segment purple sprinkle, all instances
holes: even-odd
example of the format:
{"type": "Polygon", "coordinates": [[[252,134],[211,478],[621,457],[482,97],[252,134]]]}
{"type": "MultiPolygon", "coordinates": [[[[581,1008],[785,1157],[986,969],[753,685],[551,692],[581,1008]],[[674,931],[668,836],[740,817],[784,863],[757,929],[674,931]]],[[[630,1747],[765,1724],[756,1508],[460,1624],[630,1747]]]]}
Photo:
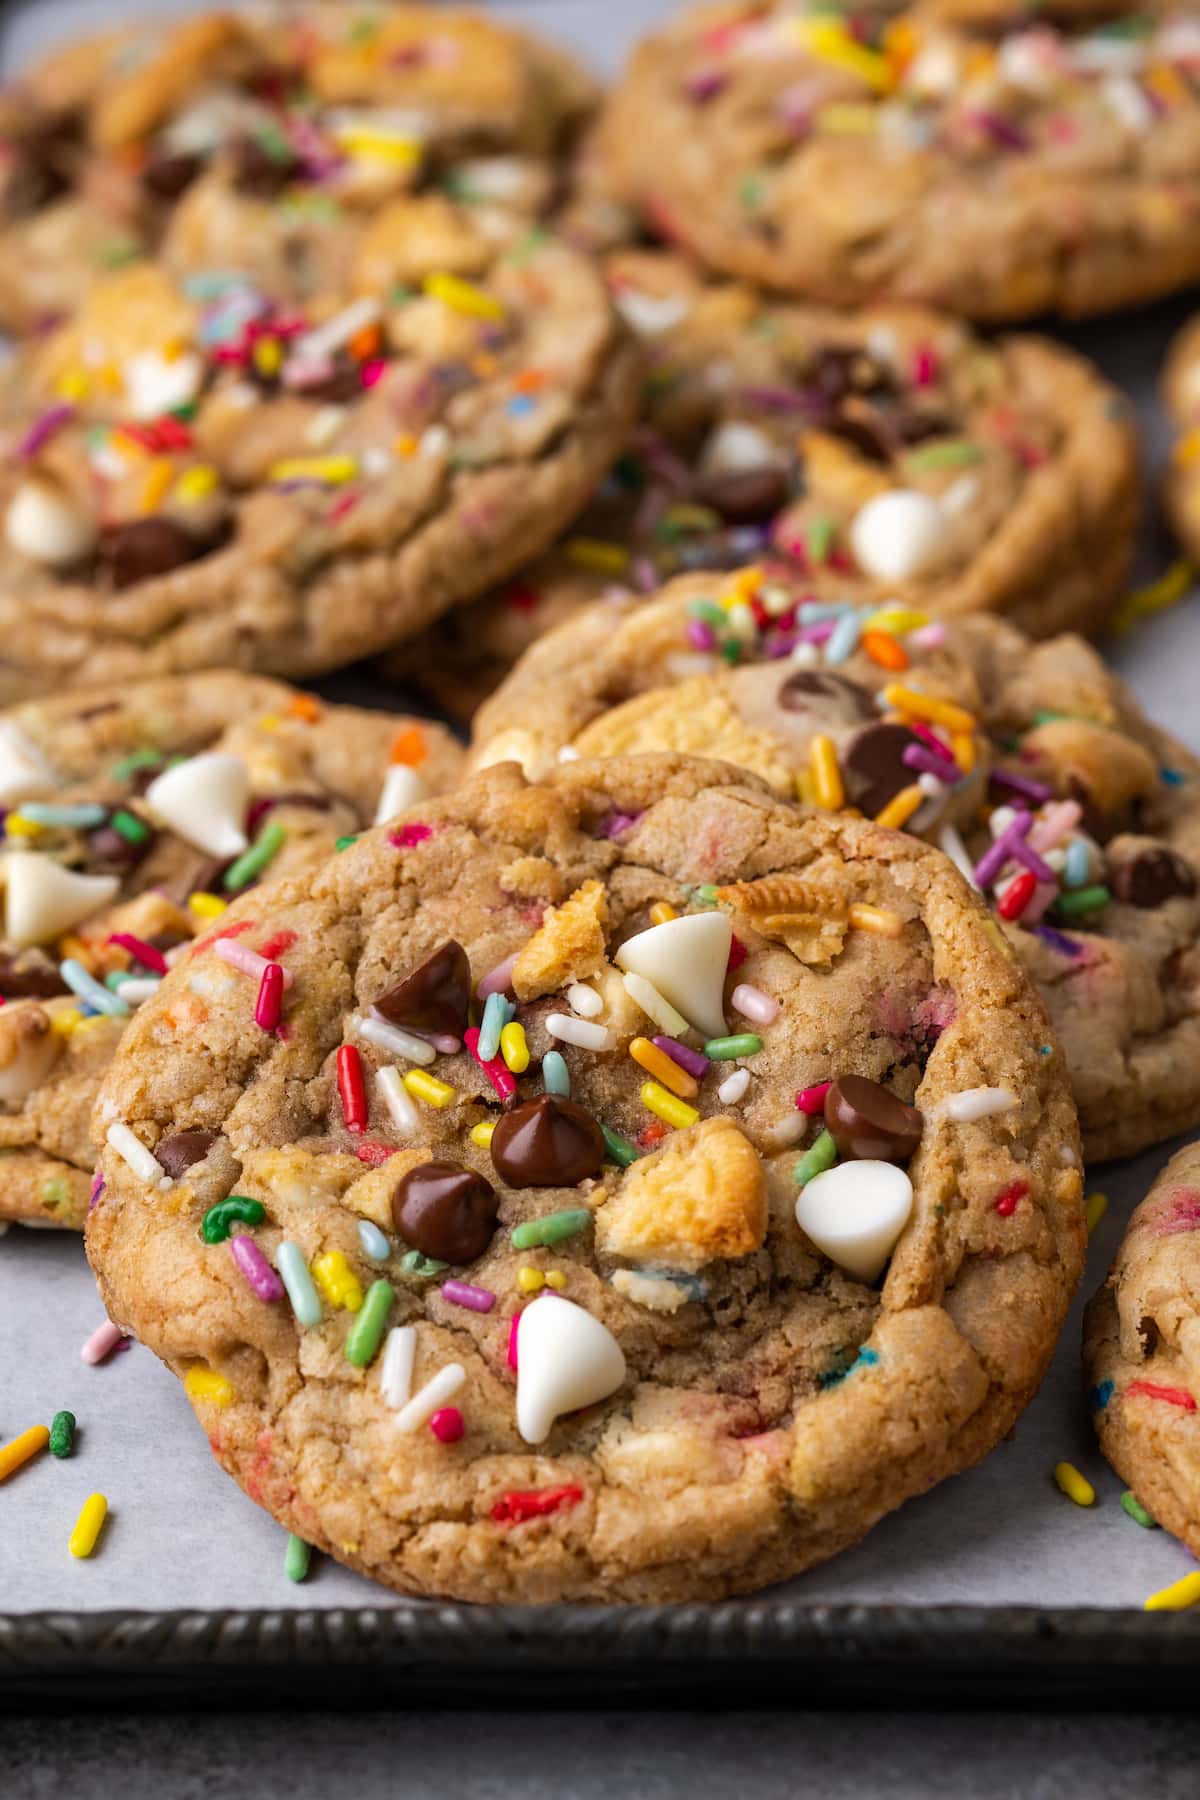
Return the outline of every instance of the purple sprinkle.
{"type": "Polygon", "coordinates": [[[800,627],[796,635],[798,642],[822,645],[832,636],[837,621],[831,620],[825,620],[800,627]]]}
{"type": "Polygon", "coordinates": [[[1024,837],[1032,827],[1032,814],[1024,811],[1003,830],[973,869],[973,878],[980,888],[989,887],[1006,862],[1016,855],[1013,846],[1015,839],[1024,837]]]}
{"type": "Polygon", "coordinates": [[[715,650],[718,641],[711,626],[701,619],[693,618],[688,621],[686,634],[689,642],[694,649],[705,652],[715,650]]]}
{"type": "Polygon", "coordinates": [[[1034,934],[1044,941],[1049,947],[1070,958],[1076,958],[1084,954],[1086,946],[1071,938],[1049,925],[1041,924],[1034,927],[1034,934]]]}
{"type": "Polygon", "coordinates": [[[237,1233],[229,1237],[230,1250],[236,1264],[257,1297],[265,1302],[274,1302],[283,1298],[284,1288],[281,1279],[267,1261],[256,1242],[245,1233],[237,1233]]]}
{"type": "Polygon", "coordinates": [[[709,1068],[709,1059],[703,1054],[692,1049],[665,1035],[655,1035],[651,1040],[655,1046],[661,1050],[680,1066],[697,1079],[702,1079],[709,1068]]]}
{"type": "Polygon", "coordinates": [[[713,98],[722,91],[728,80],[726,73],[720,69],[710,68],[700,70],[688,76],[684,82],[684,90],[688,98],[697,103],[703,103],[713,98]]]}
{"type": "Polygon", "coordinates": [[[1053,799],[1053,790],[1046,785],[1003,769],[993,769],[989,775],[989,784],[1009,790],[1028,799],[1035,804],[1041,804],[1053,799]]]}
{"type": "Polygon", "coordinates": [[[634,828],[640,821],[643,814],[640,812],[634,815],[615,813],[610,815],[599,824],[596,835],[610,839],[615,838],[634,828]]]}
{"type": "Polygon", "coordinates": [[[630,572],[636,591],[643,593],[653,593],[662,583],[660,575],[652,559],[648,556],[638,556],[632,563],[630,572]]]}
{"type": "Polygon", "coordinates": [[[105,1183],[101,1173],[98,1168],[93,1175],[88,1204],[88,1212],[90,1213],[98,1203],[104,1191],[105,1183]]]}
{"type": "Polygon", "coordinates": [[[1051,884],[1057,894],[1058,878],[1053,868],[1021,837],[1017,837],[1012,840],[1011,847],[1013,858],[1024,865],[1036,878],[1039,883],[1051,884]]]}
{"type": "Polygon", "coordinates": [[[957,772],[954,766],[917,743],[905,747],[902,753],[902,760],[906,766],[931,775],[943,782],[954,782],[957,772]]]}
{"type": "Polygon", "coordinates": [[[766,412],[781,413],[810,412],[821,405],[811,390],[793,389],[778,387],[750,387],[739,390],[739,398],[749,406],[766,412]]]}
{"type": "Polygon", "coordinates": [[[795,630],[773,631],[765,641],[764,648],[768,660],[777,660],[790,655],[797,641],[797,634],[795,630]]]}
{"type": "Polygon", "coordinates": [[[494,992],[504,993],[509,987],[514,966],[520,951],[514,951],[480,980],[476,990],[478,998],[485,999],[494,992]]]}
{"type": "Polygon", "coordinates": [[[452,1279],[441,1283],[441,1295],[449,1302],[480,1313],[488,1313],[495,1303],[496,1295],[493,1291],[452,1279]]]}
{"type": "Polygon", "coordinates": [[[75,415],[75,407],[65,403],[50,408],[37,418],[17,447],[16,455],[24,460],[35,456],[52,435],[75,415]]]}

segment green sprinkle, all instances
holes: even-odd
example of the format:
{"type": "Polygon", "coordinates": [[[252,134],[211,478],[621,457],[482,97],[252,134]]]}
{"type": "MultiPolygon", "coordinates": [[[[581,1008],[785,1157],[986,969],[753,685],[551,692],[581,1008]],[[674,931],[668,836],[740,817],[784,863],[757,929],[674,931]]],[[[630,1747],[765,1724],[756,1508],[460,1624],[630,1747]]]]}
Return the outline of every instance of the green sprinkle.
{"type": "Polygon", "coordinates": [[[711,908],[716,907],[718,900],[718,888],[713,884],[702,884],[692,891],[692,899],[703,908],[711,908]]]}
{"type": "Polygon", "coordinates": [[[1054,908],[1060,916],[1073,918],[1095,912],[1110,904],[1111,894],[1108,888],[1102,885],[1095,885],[1068,892],[1060,892],[1054,908]]]}
{"type": "Polygon", "coordinates": [[[151,828],[138,817],[125,809],[119,809],[112,814],[109,820],[110,826],[126,841],[133,844],[145,842],[151,835],[151,828]]]}
{"type": "Polygon", "coordinates": [[[110,776],[114,781],[121,782],[128,780],[132,775],[148,768],[157,767],[163,760],[162,753],[154,748],[145,747],[130,753],[111,767],[110,776]]]}
{"type": "Polygon", "coordinates": [[[742,647],[738,639],[729,639],[721,645],[720,653],[723,659],[730,665],[735,665],[740,661],[742,653],[742,647]]]}
{"type": "Polygon", "coordinates": [[[451,1266],[444,1262],[429,1258],[414,1250],[410,1250],[401,1258],[400,1267],[405,1274],[423,1278],[430,1278],[451,1266]]]}
{"type": "Polygon", "coordinates": [[[837,1152],[836,1144],[829,1130],[824,1129],[795,1166],[794,1179],[801,1188],[819,1174],[830,1168],[836,1160],[837,1152]]]}
{"type": "Polygon", "coordinates": [[[51,1177],[42,1184],[40,1191],[40,1197],[43,1204],[51,1210],[56,1210],[69,1200],[70,1194],[67,1182],[60,1177],[51,1177]]]}
{"type": "Polygon", "coordinates": [[[389,1310],[395,1297],[395,1291],[388,1281],[380,1279],[371,1284],[346,1338],[344,1355],[356,1367],[366,1367],[373,1359],[378,1349],[389,1310]]]}
{"type": "Polygon", "coordinates": [[[559,1211],[538,1219],[527,1221],[512,1229],[511,1241],[514,1248],[520,1250],[552,1246],[585,1230],[592,1221],[592,1213],[586,1207],[559,1211]]]}
{"type": "Polygon", "coordinates": [[[756,1054],[763,1049],[762,1039],[756,1034],[745,1033],[715,1038],[707,1041],[704,1046],[704,1054],[712,1060],[731,1060],[756,1054]]]}
{"type": "Polygon", "coordinates": [[[904,457],[904,467],[911,472],[930,472],[977,463],[981,458],[982,453],[977,446],[965,440],[954,440],[915,450],[904,457]]]}
{"type": "Polygon", "coordinates": [[[739,185],[738,192],[739,204],[748,211],[755,211],[762,205],[765,194],[766,185],[761,176],[752,174],[745,177],[739,185]]]}
{"type": "Polygon", "coordinates": [[[115,269],[139,261],[143,253],[140,245],[128,240],[115,240],[109,244],[101,247],[96,254],[96,259],[104,268],[115,269]]]}
{"type": "Polygon", "coordinates": [[[110,991],[117,992],[124,983],[135,978],[128,969],[111,971],[104,978],[104,984],[110,991]]]}
{"type": "Polygon", "coordinates": [[[253,844],[239,856],[227,871],[222,884],[226,891],[236,892],[244,888],[257,878],[278,853],[286,840],[286,829],[275,822],[265,826],[253,844]]]}
{"type": "Polygon", "coordinates": [[[70,1410],[61,1410],[55,1414],[52,1422],[48,1446],[51,1454],[58,1459],[65,1459],[71,1455],[76,1424],[76,1417],[70,1410]]]}
{"type": "Polygon", "coordinates": [[[690,617],[699,619],[719,629],[723,629],[727,623],[727,615],[724,609],[712,601],[703,598],[699,598],[689,603],[687,610],[690,617]]]}
{"type": "Polygon", "coordinates": [[[827,557],[833,542],[836,530],[836,521],[829,515],[818,515],[809,522],[805,532],[805,548],[809,560],[814,563],[823,563],[827,557]]]}
{"type": "Polygon", "coordinates": [[[224,1241],[229,1237],[232,1224],[238,1221],[254,1226],[260,1224],[265,1216],[265,1208],[261,1202],[245,1196],[232,1195],[207,1210],[201,1223],[201,1235],[205,1243],[214,1245],[224,1241]]]}
{"type": "Polygon", "coordinates": [[[1032,716],[1032,722],[1035,727],[1069,717],[1070,715],[1050,709],[1043,709],[1035,710],[1032,716]]]}
{"type": "Polygon", "coordinates": [[[627,1167],[640,1158],[641,1152],[633,1143],[601,1122],[601,1129],[609,1157],[621,1167],[627,1167]]]}
{"type": "MultiPolygon", "coordinates": [[[[1141,1504],[1132,1492],[1127,1490],[1121,1496],[1120,1504],[1125,1513],[1140,1526],[1146,1529],[1159,1529],[1157,1522],[1141,1504]]],[[[53,1450],[53,1438],[50,1446],[53,1450]]]]}
{"type": "Polygon", "coordinates": [[[339,837],[335,843],[335,848],[338,853],[346,850],[358,841],[358,834],[353,834],[339,837]]]}
{"type": "Polygon", "coordinates": [[[285,1556],[285,1574],[290,1581],[298,1583],[305,1580],[309,1572],[311,1550],[309,1545],[295,1534],[289,1534],[285,1556]]]}

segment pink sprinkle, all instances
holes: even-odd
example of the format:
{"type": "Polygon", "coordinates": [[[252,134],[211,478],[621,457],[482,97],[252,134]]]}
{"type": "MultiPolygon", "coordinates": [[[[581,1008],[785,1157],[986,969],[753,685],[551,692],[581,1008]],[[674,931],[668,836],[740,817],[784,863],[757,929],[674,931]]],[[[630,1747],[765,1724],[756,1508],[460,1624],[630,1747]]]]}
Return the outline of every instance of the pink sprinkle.
{"type": "Polygon", "coordinates": [[[443,1444],[450,1444],[458,1441],[464,1436],[465,1426],[462,1414],[457,1407],[450,1406],[438,1410],[429,1418],[429,1427],[435,1437],[443,1444]]]}
{"type": "Polygon", "coordinates": [[[229,1238],[230,1251],[237,1266],[256,1295],[265,1302],[276,1302],[284,1296],[283,1282],[267,1261],[257,1243],[246,1233],[238,1233],[229,1238]]]}
{"type": "Polygon", "coordinates": [[[938,359],[936,350],[929,344],[922,344],[915,347],[912,358],[911,380],[914,386],[921,387],[932,385],[937,378],[938,370],[938,359]]]}
{"type": "Polygon", "coordinates": [[[419,822],[413,822],[402,826],[388,834],[389,841],[395,848],[404,849],[414,847],[432,836],[432,829],[429,825],[419,822]]]}
{"type": "Polygon", "coordinates": [[[929,650],[942,647],[946,640],[946,628],[942,622],[936,621],[915,630],[908,636],[908,644],[919,651],[929,650]]]}
{"type": "Polygon", "coordinates": [[[168,972],[168,966],[165,958],[159,950],[142,939],[129,933],[121,932],[110,934],[108,942],[126,950],[135,960],[158,975],[163,976],[168,972]]]}
{"type": "Polygon", "coordinates": [[[359,494],[354,491],[348,491],[337,498],[330,507],[328,513],[329,522],[336,522],[351,513],[359,502],[359,494]]]}
{"type": "Polygon", "coordinates": [[[500,1056],[485,1061],[478,1055],[479,1029],[471,1026],[464,1034],[464,1041],[471,1056],[487,1076],[498,1096],[504,1101],[510,1098],[518,1092],[516,1080],[500,1056]]]}
{"type": "Polygon", "coordinates": [[[947,780],[951,775],[956,779],[961,775],[961,769],[951,750],[931,728],[922,721],[911,719],[907,722],[908,729],[913,732],[930,751],[942,761],[948,771],[947,780]]]}
{"type": "Polygon", "coordinates": [[[291,972],[272,962],[249,947],[229,939],[221,939],[213,945],[215,955],[223,961],[243,973],[261,982],[267,968],[278,968],[282,981],[282,988],[286,990],[291,987],[293,979],[291,972]]]}
{"type": "Polygon", "coordinates": [[[90,1366],[97,1366],[126,1342],[125,1335],[118,1326],[106,1319],[103,1324],[96,1329],[86,1341],[80,1351],[81,1361],[90,1366]]]}
{"type": "Polygon", "coordinates": [[[715,649],[717,640],[711,626],[701,619],[690,619],[685,632],[689,643],[695,649],[702,652],[708,652],[715,649]]]}
{"type": "Polygon", "coordinates": [[[484,999],[494,992],[503,992],[509,988],[514,967],[519,951],[515,951],[480,980],[477,987],[477,994],[480,999],[484,999]]]}
{"type": "Polygon", "coordinates": [[[826,1096],[833,1082],[827,1080],[799,1091],[795,1097],[795,1104],[800,1111],[810,1117],[823,1112],[826,1096]]]}
{"type": "Polygon", "coordinates": [[[770,1025],[778,1016],[780,1008],[776,1000],[751,984],[739,984],[731,993],[731,1003],[734,1009],[752,1021],[764,1025],[770,1025]]]}
{"type": "Polygon", "coordinates": [[[727,974],[738,969],[747,956],[746,947],[734,934],[731,939],[730,948],[727,963],[727,974]]]}
{"type": "Polygon", "coordinates": [[[360,366],[360,379],[364,389],[372,388],[380,379],[386,366],[385,359],[374,359],[360,366]]]}
{"type": "Polygon", "coordinates": [[[268,962],[263,969],[255,1007],[255,1022],[263,1031],[273,1032],[280,1022],[284,989],[284,971],[280,965],[268,962]]]}
{"type": "Polygon", "coordinates": [[[510,1321],[507,1350],[507,1363],[509,1368],[515,1371],[518,1369],[518,1344],[520,1313],[517,1312],[510,1321]]]}
{"type": "Polygon", "coordinates": [[[1035,852],[1043,854],[1059,845],[1078,825],[1082,818],[1082,809],[1079,803],[1073,800],[1062,800],[1047,804],[1029,832],[1029,843],[1035,852]]]}
{"type": "Polygon", "coordinates": [[[56,431],[74,417],[75,408],[67,404],[60,404],[45,411],[34,422],[18,445],[16,451],[17,456],[23,459],[32,459],[56,431]]]}
{"type": "Polygon", "coordinates": [[[920,772],[931,775],[942,782],[953,781],[956,777],[956,770],[941,757],[934,754],[919,744],[909,744],[902,750],[902,760],[905,766],[920,772]]]}
{"type": "Polygon", "coordinates": [[[480,1313],[488,1313],[495,1303],[496,1295],[490,1290],[452,1279],[441,1283],[441,1294],[449,1303],[459,1305],[480,1313]]]}

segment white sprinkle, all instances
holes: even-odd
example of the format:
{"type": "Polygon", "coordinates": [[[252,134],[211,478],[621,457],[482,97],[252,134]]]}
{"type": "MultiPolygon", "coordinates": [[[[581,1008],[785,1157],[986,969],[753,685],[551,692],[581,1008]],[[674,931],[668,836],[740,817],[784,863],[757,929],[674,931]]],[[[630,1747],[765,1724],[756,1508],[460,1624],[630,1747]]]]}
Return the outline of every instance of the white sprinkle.
{"type": "Polygon", "coordinates": [[[1060,1146],[1059,1155],[1061,1164],[1065,1167],[1074,1167],[1077,1163],[1076,1151],[1070,1146],[1065,1144],[1060,1146]]]}
{"type": "Polygon", "coordinates": [[[291,353],[305,360],[323,359],[358,333],[378,321],[382,314],[382,303],[377,297],[366,296],[346,306],[323,325],[304,334],[294,342],[291,353]]]}
{"type": "Polygon", "coordinates": [[[377,1084],[392,1122],[401,1135],[418,1139],[421,1134],[420,1118],[414,1103],[405,1088],[399,1070],[390,1066],[378,1070],[376,1078],[377,1084]]]}
{"type": "Polygon", "coordinates": [[[573,982],[566,990],[566,1001],[573,1011],[584,1018],[595,1018],[603,1011],[603,1002],[598,993],[592,988],[581,982],[573,982]]]}
{"type": "Polygon", "coordinates": [[[110,1146],[130,1167],[139,1178],[156,1187],[169,1185],[170,1179],[161,1165],[147,1147],[140,1142],[132,1131],[124,1122],[116,1121],[109,1126],[106,1135],[106,1140],[110,1146]]]}
{"type": "Polygon", "coordinates": [[[319,410],[303,433],[305,446],[312,448],[320,448],[329,443],[339,430],[345,418],[347,409],[343,406],[326,405],[319,410]]]}
{"type": "Polygon", "coordinates": [[[996,807],[992,812],[988,822],[991,835],[994,841],[1012,824],[1016,817],[1016,810],[1010,805],[1005,804],[996,807]]]}
{"type": "Polygon", "coordinates": [[[646,978],[632,973],[625,973],[622,978],[625,991],[638,1007],[650,1017],[664,1035],[681,1038],[690,1028],[689,1024],[646,978]]]}
{"type": "Polygon", "coordinates": [[[465,1384],[466,1372],[461,1364],[449,1363],[442,1368],[396,1413],[395,1426],[400,1433],[411,1434],[423,1424],[465,1384]]]}
{"type": "Polygon", "coordinates": [[[773,997],[748,983],[742,983],[735,987],[730,997],[732,1007],[751,1021],[768,1026],[778,1017],[780,1009],[779,1004],[773,997]]]}
{"type": "Polygon", "coordinates": [[[750,1072],[744,1068],[738,1068],[721,1083],[717,1091],[719,1101],[725,1105],[731,1105],[741,1100],[745,1094],[750,1084],[750,1072]]]}
{"type": "Polygon", "coordinates": [[[557,752],[557,761],[561,764],[580,760],[580,753],[573,745],[562,745],[557,752]]]}
{"type": "Polygon", "coordinates": [[[416,1332],[412,1326],[394,1327],[388,1332],[380,1373],[380,1391],[384,1404],[396,1411],[410,1400],[416,1348],[416,1332]]]}
{"type": "Polygon", "coordinates": [[[794,666],[806,669],[816,667],[820,659],[818,647],[812,643],[803,640],[798,642],[793,646],[789,659],[794,666]]]}
{"type": "Polygon", "coordinates": [[[612,1033],[605,1027],[587,1022],[579,1018],[560,1013],[554,1013],[547,1016],[545,1023],[547,1030],[552,1037],[583,1049],[600,1052],[614,1048],[615,1040],[612,1033]]]}
{"type": "Polygon", "coordinates": [[[925,796],[931,799],[940,799],[945,792],[945,784],[936,776],[928,772],[923,772],[918,775],[917,785],[925,796]]]}
{"type": "Polygon", "coordinates": [[[448,449],[451,438],[446,427],[442,425],[432,425],[423,432],[418,445],[419,453],[425,457],[438,457],[444,455],[448,449]]]}
{"type": "Polygon", "coordinates": [[[957,828],[948,822],[942,827],[939,837],[940,849],[955,865],[971,887],[979,891],[973,876],[973,866],[964,842],[957,828]]]}
{"type": "Polygon", "coordinates": [[[151,997],[157,990],[160,985],[160,979],[155,977],[146,977],[142,978],[132,978],[120,985],[120,997],[127,1005],[138,1006],[151,997]]]}
{"type": "Polygon", "coordinates": [[[428,1065],[434,1062],[436,1054],[433,1044],[392,1024],[355,1013],[349,1020],[350,1028],[365,1041],[389,1055],[397,1056],[421,1065],[428,1065]]]}
{"type": "Polygon", "coordinates": [[[944,1117],[955,1122],[973,1122],[1005,1112],[1017,1106],[1018,1099],[1009,1089],[993,1086],[986,1086],[961,1091],[948,1097],[941,1108],[944,1117]]]}

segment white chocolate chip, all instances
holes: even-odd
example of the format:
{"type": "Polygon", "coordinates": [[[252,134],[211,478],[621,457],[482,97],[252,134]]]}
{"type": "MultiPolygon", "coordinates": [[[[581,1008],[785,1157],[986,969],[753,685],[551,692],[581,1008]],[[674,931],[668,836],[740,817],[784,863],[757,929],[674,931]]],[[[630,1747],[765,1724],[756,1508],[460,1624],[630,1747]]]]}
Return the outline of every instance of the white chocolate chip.
{"type": "Polygon", "coordinates": [[[28,476],[19,486],[8,508],[5,523],[6,538],[11,547],[38,564],[55,568],[67,567],[78,562],[90,552],[97,539],[97,524],[91,513],[57,484],[38,476],[28,476]]]}
{"type": "Polygon", "coordinates": [[[237,757],[223,752],[206,752],[167,769],[152,782],[145,795],[146,804],[164,825],[207,855],[220,858],[235,857],[247,848],[248,842],[243,826],[249,794],[249,778],[245,764],[237,757]]]}
{"type": "Polygon", "coordinates": [[[812,1178],[799,1193],[795,1205],[796,1222],[816,1246],[836,1264],[861,1281],[873,1282],[886,1264],[910,1216],[914,1192],[907,1173],[892,1163],[868,1160],[854,1160],[840,1164],[812,1178]]]}
{"type": "Polygon", "coordinates": [[[379,825],[393,818],[408,807],[429,796],[429,788],[423,778],[408,764],[390,764],[386,774],[374,824],[379,825]]]}
{"type": "Polygon", "coordinates": [[[529,1444],[544,1443],[557,1417],[611,1396],[625,1380],[626,1362],[619,1344],[603,1323],[581,1307],[557,1295],[541,1295],[522,1311],[518,1333],[517,1424],[521,1437],[529,1444]]]}
{"type": "Polygon", "coordinates": [[[620,947],[613,960],[623,969],[650,982],[672,1007],[708,1038],[724,1036],[726,1028],[723,1005],[723,991],[732,938],[732,927],[726,914],[713,910],[678,917],[637,934],[620,947]]]}
{"type": "Polygon", "coordinates": [[[20,948],[53,941],[114,900],[120,885],[117,876],[81,874],[66,868],[51,857],[34,851],[11,854],[4,859],[5,897],[5,934],[12,944],[20,948]]]}
{"type": "Polygon", "coordinates": [[[60,778],[36,745],[10,720],[0,721],[0,805],[10,805],[21,800],[35,798],[52,791],[60,783],[60,778]]]}
{"type": "Polygon", "coordinates": [[[874,496],[860,509],[851,526],[850,540],[855,559],[864,572],[880,581],[903,581],[928,571],[937,561],[947,537],[947,522],[939,502],[918,490],[896,489],[874,496]]]}
{"type": "Polygon", "coordinates": [[[190,404],[198,393],[204,378],[204,362],[198,354],[189,352],[171,358],[150,349],[137,353],[126,360],[121,371],[128,409],[135,420],[153,420],[190,404]]]}

